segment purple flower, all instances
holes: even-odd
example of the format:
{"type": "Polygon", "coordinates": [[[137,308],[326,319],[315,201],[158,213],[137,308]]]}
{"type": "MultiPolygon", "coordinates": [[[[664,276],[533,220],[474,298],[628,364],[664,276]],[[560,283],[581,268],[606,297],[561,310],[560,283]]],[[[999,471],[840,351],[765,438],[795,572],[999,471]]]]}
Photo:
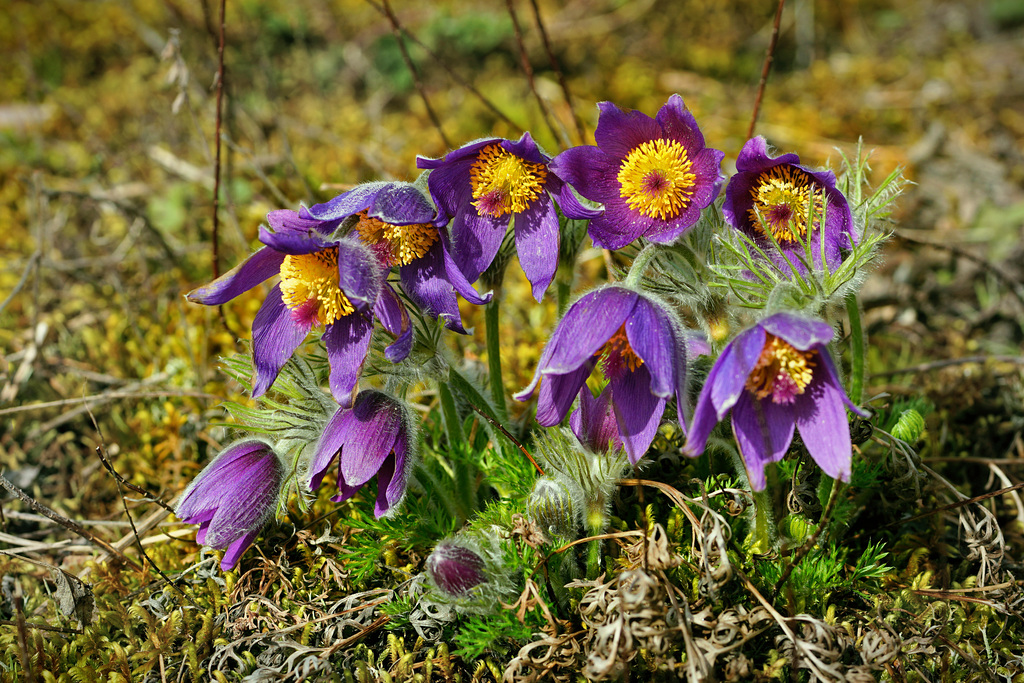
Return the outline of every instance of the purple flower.
{"type": "Polygon", "coordinates": [[[327,202],[302,210],[305,216],[322,221],[351,223],[351,235],[370,247],[384,268],[397,267],[403,288],[418,306],[433,316],[443,318],[448,328],[465,334],[458,307],[456,292],[475,305],[490,301],[490,294],[481,296],[472,286],[466,276],[452,257],[448,233],[434,222],[435,210],[429,199],[412,184],[397,182],[376,182],[362,185],[327,202]]]}
{"type": "Polygon", "coordinates": [[[269,519],[273,516],[285,473],[284,467],[271,447],[262,441],[250,440],[236,443],[222,451],[192,482],[181,496],[175,514],[186,523],[201,525],[196,537],[198,543],[220,549],[227,549],[220,564],[223,570],[232,569],[269,519]]]}
{"type": "Polygon", "coordinates": [[[559,223],[552,196],[556,196],[565,215],[571,218],[586,219],[598,216],[601,212],[582,207],[569,186],[547,167],[551,159],[540,151],[528,132],[516,142],[495,137],[468,144],[438,160],[418,157],[418,168],[433,169],[427,182],[430,192],[441,213],[440,221],[450,221],[454,257],[469,281],[475,280],[494,260],[512,218],[520,264],[532,285],[535,298],[540,301],[557,268],[559,245],[559,223]]]}
{"type": "Polygon", "coordinates": [[[800,275],[806,273],[804,245],[808,220],[812,210],[815,217],[811,236],[812,268],[819,268],[822,262],[821,250],[824,243],[825,261],[831,271],[841,262],[840,248],[850,249],[856,239],[851,211],[846,199],[836,187],[836,176],[830,171],[815,172],[800,163],[797,154],[787,154],[774,158],[769,156],[765,139],[761,136],[747,140],[737,160],[737,172],[729,181],[723,206],[723,215],[729,224],[755,241],[779,268],[789,272],[786,257],[800,275]],[[780,254],[771,243],[770,233],[781,248],[780,254]],[[820,224],[823,214],[825,218],[824,231],[820,224]]]}
{"type": "Polygon", "coordinates": [[[450,597],[457,598],[466,597],[473,588],[487,582],[484,559],[474,551],[464,546],[448,541],[442,541],[435,548],[426,561],[427,573],[437,588],[450,597]]]}
{"type": "Polygon", "coordinates": [[[543,426],[553,426],[564,418],[592,370],[599,365],[608,382],[609,399],[623,445],[631,462],[635,464],[645,453],[656,433],[667,401],[674,395],[677,400],[679,421],[685,426],[684,413],[686,362],[685,338],[677,318],[654,299],[620,285],[609,285],[586,294],[569,308],[542,353],[535,376],[528,387],[514,397],[526,401],[540,385],[536,420],[543,426]]]}
{"type": "Polygon", "coordinates": [[[260,226],[260,240],[266,245],[245,261],[213,282],[187,294],[190,301],[208,305],[221,305],[277,274],[280,278],[257,313],[253,322],[254,397],[261,396],[271,387],[280,370],[313,328],[323,326],[323,340],[331,368],[329,382],[332,394],[341,405],[349,405],[369,346],[373,327],[372,309],[378,308],[382,318],[395,319],[389,312],[391,298],[380,295],[384,287],[380,266],[368,248],[356,240],[330,237],[340,224],[338,220],[319,220],[288,210],[277,210],[267,215],[270,228],[260,226]]]}
{"type": "Polygon", "coordinates": [[[764,471],[765,464],[779,461],[789,448],[796,426],[809,453],[828,475],[845,481],[849,479],[851,468],[851,440],[844,405],[859,415],[867,416],[848,399],[839,381],[836,369],[825,345],[833,339],[833,329],[824,322],[805,319],[790,313],[777,313],[741,333],[728,344],[710,371],[697,403],[684,452],[694,457],[703,453],[710,431],[731,409],[733,429],[753,490],[762,490],[766,483],[764,471]]]}
{"type": "Polygon", "coordinates": [[[352,497],[372,476],[377,475],[378,489],[375,511],[377,517],[384,515],[397,505],[405,494],[408,472],[413,457],[412,419],[407,406],[393,397],[375,390],[364,390],[357,396],[351,409],[341,408],[329,419],[319,440],[311,466],[309,486],[311,490],[319,487],[334,458],[338,456],[338,485],[340,493],[332,499],[337,503],[352,497]]]}
{"type": "Polygon", "coordinates": [[[610,102],[599,103],[600,114],[595,136],[597,146],[578,146],[562,152],[551,162],[551,169],[586,198],[604,205],[604,214],[590,222],[589,233],[596,246],[616,250],[641,237],[660,243],[671,242],[698,221],[702,209],[710,205],[719,193],[723,179],[720,167],[724,152],[705,147],[704,137],[679,95],[672,95],[654,119],[638,111],[624,112],[610,102]]]}
{"type": "Polygon", "coordinates": [[[611,392],[606,389],[594,398],[588,386],[584,385],[579,392],[579,406],[570,416],[570,427],[579,442],[590,451],[594,453],[602,453],[620,450],[623,446],[614,409],[611,402],[611,392]]]}

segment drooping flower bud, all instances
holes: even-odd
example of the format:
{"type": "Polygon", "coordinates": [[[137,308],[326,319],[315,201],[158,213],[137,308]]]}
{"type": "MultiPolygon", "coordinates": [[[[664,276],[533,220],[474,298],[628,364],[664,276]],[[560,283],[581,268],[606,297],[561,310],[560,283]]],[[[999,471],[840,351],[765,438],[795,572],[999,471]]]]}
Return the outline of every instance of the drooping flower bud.
{"type": "Polygon", "coordinates": [[[233,444],[220,453],[198,476],[183,493],[175,514],[185,522],[201,525],[196,537],[198,543],[226,551],[221,563],[222,570],[231,570],[275,511],[285,473],[285,469],[275,452],[268,444],[258,440],[247,440],[233,444]]]}
{"type": "Polygon", "coordinates": [[[572,536],[577,527],[578,515],[574,503],[574,497],[567,484],[552,477],[545,476],[537,479],[533,489],[526,503],[527,513],[542,530],[561,536],[572,536]]]}

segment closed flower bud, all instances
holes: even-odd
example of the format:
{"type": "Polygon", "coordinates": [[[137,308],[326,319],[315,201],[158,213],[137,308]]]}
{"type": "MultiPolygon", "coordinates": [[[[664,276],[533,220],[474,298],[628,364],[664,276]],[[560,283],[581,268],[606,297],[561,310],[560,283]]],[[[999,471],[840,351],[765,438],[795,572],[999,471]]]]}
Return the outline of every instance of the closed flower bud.
{"type": "Polygon", "coordinates": [[[273,449],[266,443],[256,440],[246,440],[234,444],[223,451],[205,468],[183,493],[175,514],[185,522],[201,525],[196,537],[198,543],[226,551],[221,563],[222,570],[231,570],[275,511],[285,473],[284,467],[273,449]]]}
{"type": "Polygon", "coordinates": [[[542,477],[536,480],[534,487],[526,503],[527,511],[536,524],[544,530],[562,536],[572,536],[577,526],[577,515],[571,494],[567,485],[551,477],[542,477]]]}
{"type": "Polygon", "coordinates": [[[485,560],[470,548],[446,541],[437,545],[426,561],[427,572],[434,584],[446,595],[453,598],[462,598],[468,596],[475,587],[487,583],[487,575],[485,571],[485,560]]]}

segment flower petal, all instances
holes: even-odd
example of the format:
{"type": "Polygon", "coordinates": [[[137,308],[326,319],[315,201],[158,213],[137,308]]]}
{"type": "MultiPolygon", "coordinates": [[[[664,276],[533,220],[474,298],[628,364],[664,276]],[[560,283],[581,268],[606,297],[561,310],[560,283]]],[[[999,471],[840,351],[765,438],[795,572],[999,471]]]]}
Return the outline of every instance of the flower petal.
{"type": "Polygon", "coordinates": [[[387,395],[373,390],[368,390],[360,393],[351,412],[352,418],[345,423],[347,427],[344,444],[339,457],[340,474],[347,486],[361,486],[378,473],[387,458],[391,454],[400,430],[404,430],[405,426],[401,407],[387,395]]]}
{"type": "Polygon", "coordinates": [[[849,481],[851,470],[852,448],[848,423],[844,406],[845,394],[841,388],[826,379],[826,373],[816,372],[812,381],[806,388],[804,393],[796,398],[793,406],[798,430],[810,455],[827,475],[843,481],[849,481]]]}
{"type": "Polygon", "coordinates": [[[385,283],[382,289],[374,307],[374,314],[388,332],[395,337],[395,341],[386,348],[384,354],[387,359],[393,363],[401,362],[409,355],[413,342],[413,328],[407,311],[401,300],[389,285],[385,283]]]}
{"type": "Polygon", "coordinates": [[[350,430],[348,423],[354,420],[351,409],[345,408],[339,408],[328,420],[317,443],[314,456],[309,468],[310,473],[308,485],[311,490],[317,489],[321,484],[328,468],[346,441],[350,430]]]}
{"type": "Polygon", "coordinates": [[[558,217],[553,203],[547,194],[543,193],[541,197],[522,213],[515,215],[514,226],[517,254],[522,268],[532,286],[532,292],[535,299],[540,302],[557,269],[559,249],[559,228],[558,217]]]}
{"type": "Polygon", "coordinates": [[[449,329],[462,334],[467,333],[462,324],[454,289],[445,276],[445,266],[444,255],[440,243],[435,243],[422,258],[415,260],[399,269],[402,286],[416,305],[429,315],[442,318],[449,329]]]}
{"type": "Polygon", "coordinates": [[[833,339],[834,333],[833,328],[823,321],[805,318],[789,312],[781,312],[765,318],[758,325],[768,332],[784,340],[797,349],[805,352],[815,346],[828,344],[833,339]]]}
{"type": "Polygon", "coordinates": [[[509,223],[509,216],[497,217],[479,216],[473,206],[467,202],[458,209],[449,227],[451,231],[451,254],[458,270],[464,274],[466,280],[470,282],[475,281],[486,268],[490,266],[498,252],[505,237],[509,223]]]}
{"type": "Polygon", "coordinates": [[[611,102],[602,102],[598,105],[600,112],[597,127],[595,131],[595,141],[599,149],[613,159],[616,166],[636,147],[648,141],[665,137],[664,132],[661,125],[645,113],[635,110],[624,112],[611,102]]]}
{"type": "Polygon", "coordinates": [[[676,334],[677,326],[668,312],[659,305],[640,295],[630,316],[625,323],[625,330],[630,346],[643,361],[650,378],[650,392],[661,398],[669,398],[677,391],[677,373],[685,372],[685,348],[676,334]]]}
{"type": "Polygon", "coordinates": [[[585,383],[579,390],[579,407],[570,416],[570,428],[582,445],[594,453],[604,453],[610,450],[617,450],[623,446],[615,414],[612,408],[610,390],[606,389],[594,398],[585,383]]]}
{"type": "Polygon", "coordinates": [[[357,311],[351,315],[345,316],[326,326],[322,336],[330,366],[329,383],[332,395],[339,404],[344,407],[351,405],[353,392],[356,387],[370,344],[373,328],[372,318],[357,311]]]}
{"type": "Polygon", "coordinates": [[[285,254],[268,247],[263,247],[237,266],[210,283],[194,290],[185,296],[191,302],[207,305],[220,305],[253,288],[279,273],[285,254]]]}
{"type": "Polygon", "coordinates": [[[612,380],[609,385],[620,436],[630,462],[635,465],[646,453],[657,433],[667,400],[653,394],[651,390],[651,376],[645,364],[640,366],[634,371],[625,373],[620,377],[612,380]]]}
{"type": "Polygon", "coordinates": [[[263,527],[260,527],[244,534],[231,543],[226,549],[220,565],[222,571],[227,571],[233,569],[241,557],[254,541],[263,527]]]}
{"type": "Polygon", "coordinates": [[[540,385],[538,398],[536,420],[541,426],[554,426],[563,420],[597,361],[587,360],[580,368],[565,374],[546,374],[540,385]]]}
{"type": "Polygon", "coordinates": [[[358,308],[365,308],[372,305],[376,300],[383,284],[383,279],[378,261],[367,247],[357,240],[343,239],[336,243],[338,251],[339,286],[351,303],[358,308]]]}
{"type": "Polygon", "coordinates": [[[617,183],[615,179],[616,169],[612,168],[610,161],[605,153],[593,146],[577,146],[564,151],[557,155],[550,164],[550,170],[567,183],[571,184],[580,195],[592,201],[601,202],[606,193],[605,186],[611,187],[611,183],[617,183]]]}
{"type": "Polygon", "coordinates": [[[710,375],[704,387],[710,386],[710,394],[711,402],[715,409],[719,420],[723,419],[728,410],[734,405],[744,391],[744,387],[763,350],[766,338],[764,329],[758,324],[738,335],[726,348],[714,366],[715,380],[712,384],[710,375]]]}
{"type": "Polygon", "coordinates": [[[310,326],[301,324],[294,319],[281,297],[280,284],[272,289],[254,318],[252,331],[253,359],[256,370],[252,394],[254,398],[263,395],[272,385],[280,370],[309,333],[310,326]]]}
{"type": "Polygon", "coordinates": [[[769,399],[759,401],[750,391],[744,391],[732,410],[732,425],[739,449],[747,468],[748,478],[754,491],[759,491],[765,489],[766,481],[764,470],[766,464],[779,461],[785,454],[791,442],[795,423],[792,405],[776,404],[769,399]]]}

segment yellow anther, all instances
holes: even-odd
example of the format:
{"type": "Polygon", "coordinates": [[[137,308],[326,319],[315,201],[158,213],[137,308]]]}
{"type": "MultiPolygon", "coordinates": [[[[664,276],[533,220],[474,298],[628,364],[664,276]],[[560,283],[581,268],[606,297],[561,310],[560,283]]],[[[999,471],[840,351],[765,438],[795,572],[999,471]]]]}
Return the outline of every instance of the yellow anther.
{"type": "Polygon", "coordinates": [[[675,218],[688,207],[696,186],[696,176],[692,171],[693,164],[685,147],[675,140],[658,139],[645,142],[632,150],[621,164],[617,177],[620,187],[620,195],[627,203],[630,208],[646,216],[663,220],[675,218]]]}

